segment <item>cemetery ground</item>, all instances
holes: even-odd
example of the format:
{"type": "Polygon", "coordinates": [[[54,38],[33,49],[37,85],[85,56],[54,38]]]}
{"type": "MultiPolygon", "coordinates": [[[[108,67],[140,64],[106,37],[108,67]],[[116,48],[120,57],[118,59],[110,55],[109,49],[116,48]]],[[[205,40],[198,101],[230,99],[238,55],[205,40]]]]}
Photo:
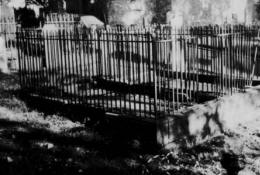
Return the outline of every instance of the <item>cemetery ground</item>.
{"type": "Polygon", "coordinates": [[[112,119],[103,118],[101,113],[94,111],[88,113],[80,112],[79,108],[75,109],[68,109],[64,112],[59,109],[65,108],[54,104],[40,101],[34,99],[24,98],[20,92],[18,75],[13,74],[9,75],[1,73],[0,78],[0,174],[6,175],[57,174],[114,174],[112,175],[135,174],[189,175],[192,174],[197,175],[234,174],[247,175],[260,173],[260,132],[258,129],[260,124],[259,120],[246,124],[238,126],[237,132],[226,132],[218,136],[209,139],[199,145],[188,147],[175,147],[174,149],[166,151],[157,147],[152,140],[155,135],[154,131],[150,125],[137,127],[141,122],[129,122],[123,119],[116,118],[112,119]]]}

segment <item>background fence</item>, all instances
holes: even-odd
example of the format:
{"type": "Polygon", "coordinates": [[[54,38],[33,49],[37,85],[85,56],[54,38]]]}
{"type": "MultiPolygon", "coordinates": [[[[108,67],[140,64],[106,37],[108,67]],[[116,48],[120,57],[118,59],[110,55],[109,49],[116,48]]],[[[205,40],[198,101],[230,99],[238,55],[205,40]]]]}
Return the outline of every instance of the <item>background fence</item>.
{"type": "Polygon", "coordinates": [[[45,20],[45,24],[53,24],[59,27],[64,27],[64,28],[68,27],[73,26],[78,23],[79,23],[80,17],[78,14],[59,13],[51,13],[47,15],[45,20]]]}
{"type": "Polygon", "coordinates": [[[152,27],[110,28],[93,31],[84,29],[51,31],[33,30],[24,30],[17,33],[21,82],[22,87],[30,94],[70,104],[82,104],[102,109],[109,112],[138,116],[145,118],[153,118],[157,116],[171,115],[182,107],[197,102],[205,101],[226,94],[230,94],[243,90],[246,85],[250,85],[253,73],[254,59],[257,42],[257,27],[240,26],[214,26],[173,28],[165,26],[152,27]]]}

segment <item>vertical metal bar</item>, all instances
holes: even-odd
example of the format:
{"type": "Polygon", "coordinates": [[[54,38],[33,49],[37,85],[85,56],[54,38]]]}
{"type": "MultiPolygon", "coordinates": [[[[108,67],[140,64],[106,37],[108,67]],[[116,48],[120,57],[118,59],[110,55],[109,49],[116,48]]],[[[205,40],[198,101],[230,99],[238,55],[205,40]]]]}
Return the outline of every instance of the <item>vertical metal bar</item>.
{"type": "Polygon", "coordinates": [[[41,58],[40,60],[41,56],[38,54],[39,44],[38,31],[36,31],[38,30],[34,31],[33,35],[33,39],[36,46],[34,53],[36,61],[36,71],[35,69],[36,73],[36,90],[37,94],[39,93],[40,85],[41,82],[39,81],[41,80],[40,75],[41,77],[40,65],[43,65],[39,63],[41,63],[41,58]]]}
{"type": "Polygon", "coordinates": [[[56,81],[55,69],[56,63],[55,65],[56,61],[55,63],[55,57],[53,53],[55,51],[53,51],[54,49],[53,42],[54,38],[53,40],[53,34],[54,36],[53,32],[48,32],[49,37],[49,41],[48,46],[49,46],[48,50],[49,54],[49,62],[50,66],[51,78],[50,89],[48,88],[49,89],[51,94],[47,94],[52,97],[53,102],[56,98],[55,87],[56,82],[55,79],[56,81]]]}
{"type": "Polygon", "coordinates": [[[132,87],[134,102],[134,112],[136,116],[137,112],[137,102],[136,97],[137,93],[134,87],[135,87],[136,81],[137,83],[136,78],[137,75],[138,77],[138,70],[136,69],[137,67],[138,61],[139,57],[138,59],[137,46],[137,40],[138,34],[137,36],[136,30],[134,30],[132,36],[133,36],[132,38],[133,50],[132,50],[133,52],[132,57],[133,55],[132,62],[132,69],[133,67],[132,72],[133,72],[132,85],[133,89],[132,87]]]}
{"type": "Polygon", "coordinates": [[[85,48],[85,35],[86,37],[84,29],[81,29],[80,32],[80,56],[81,72],[81,92],[82,90],[81,95],[81,103],[82,105],[86,105],[87,91],[88,91],[87,82],[87,76],[86,67],[85,48]]]}
{"type": "MultiPolygon", "coordinates": [[[[124,84],[123,77],[122,79],[123,71],[123,61],[122,54],[123,56],[122,46],[123,42],[122,44],[122,35],[123,31],[121,31],[119,35],[118,33],[116,36],[117,43],[116,44],[117,55],[118,69],[118,78],[120,83],[124,84]]],[[[119,92],[116,94],[117,98],[117,102],[119,99],[119,106],[120,110],[119,108],[120,113],[122,113],[122,107],[123,109],[122,102],[121,96],[122,92],[119,92]]]]}
{"type": "MultiPolygon", "coordinates": [[[[46,48],[45,52],[47,59],[46,58],[47,62],[47,76],[48,78],[46,79],[50,80],[45,84],[47,85],[46,88],[46,96],[49,97],[48,90],[49,88],[50,90],[53,80],[51,65],[50,59],[51,55],[50,44],[50,39],[51,39],[48,31],[45,31],[45,44],[46,48]]],[[[54,97],[50,97],[51,99],[54,97]]]]}
{"type": "MultiPolygon", "coordinates": [[[[205,60],[204,55],[204,41],[203,30],[203,26],[201,26],[199,30],[200,36],[199,40],[200,42],[200,49],[198,61],[199,71],[199,76],[202,75],[202,76],[205,75],[205,71],[203,61],[205,60]]],[[[201,85],[201,87],[200,91],[204,92],[204,81],[198,83],[201,85]]]]}
{"type": "Polygon", "coordinates": [[[31,45],[31,55],[32,53],[31,60],[31,64],[34,74],[33,80],[34,82],[34,93],[37,93],[38,91],[38,84],[37,86],[38,78],[38,74],[37,67],[38,59],[36,53],[35,55],[35,51],[37,48],[37,44],[35,38],[35,32],[37,31],[33,30],[30,33],[31,43],[30,41],[31,45]]]}
{"type": "Polygon", "coordinates": [[[166,98],[165,105],[167,114],[170,114],[171,110],[171,93],[170,82],[172,79],[170,69],[170,45],[169,45],[171,41],[170,40],[170,36],[168,32],[168,29],[165,29],[164,34],[165,32],[165,36],[164,41],[165,39],[164,46],[164,50],[165,66],[166,71],[165,74],[166,74],[165,81],[166,85],[165,94],[166,98]]]}
{"type": "MultiPolygon", "coordinates": [[[[110,38],[112,34],[112,30],[108,30],[106,33],[107,47],[107,60],[108,70],[108,74],[107,78],[110,82],[112,79],[112,75],[111,60],[110,45],[110,44],[112,41],[110,38]]],[[[111,97],[112,92],[109,88],[108,93],[109,93],[108,96],[109,97],[107,101],[107,107],[111,109],[112,107],[112,103],[111,105],[112,99],[112,95],[111,97]]]]}
{"type": "MultiPolygon", "coordinates": [[[[104,77],[103,72],[104,74],[104,70],[103,68],[104,64],[104,60],[103,55],[104,57],[104,51],[102,47],[102,31],[100,31],[102,30],[98,31],[97,35],[98,39],[97,38],[98,44],[97,48],[98,52],[99,66],[100,66],[99,75],[99,79],[103,79],[104,77]]],[[[103,88],[101,87],[100,91],[101,90],[100,94],[101,92],[101,99],[102,109],[105,110],[104,105],[105,107],[104,95],[105,93],[103,88]]]]}
{"type": "Polygon", "coordinates": [[[219,75],[218,72],[215,67],[215,63],[218,61],[219,57],[219,53],[218,49],[220,48],[218,48],[217,37],[216,27],[215,25],[212,29],[212,55],[213,53],[212,62],[212,66],[211,68],[213,73],[214,71],[215,79],[214,77],[213,91],[215,96],[217,96],[217,92],[218,84],[217,85],[219,75]]]}
{"type": "Polygon", "coordinates": [[[140,89],[139,85],[140,86],[142,82],[141,79],[141,65],[142,55],[140,51],[140,35],[141,37],[140,29],[137,30],[136,45],[136,54],[138,55],[138,59],[136,61],[137,78],[137,80],[138,85],[139,86],[134,85],[135,89],[135,92],[138,94],[137,101],[138,114],[141,118],[142,116],[142,112],[141,107],[142,109],[141,102],[141,98],[142,94],[140,90],[138,89],[140,89]]]}
{"type": "Polygon", "coordinates": [[[223,33],[224,35],[223,30],[224,30],[221,26],[218,31],[219,36],[220,34],[219,38],[219,42],[220,52],[221,57],[219,62],[221,63],[216,65],[220,65],[220,67],[218,66],[219,67],[218,70],[219,72],[220,70],[221,74],[219,81],[220,86],[220,90],[221,94],[225,93],[224,90],[224,83],[225,85],[224,81],[225,81],[224,75],[225,77],[224,72],[224,66],[226,66],[224,60],[225,56],[224,58],[225,52],[223,44],[224,40],[223,39],[223,33]]]}
{"type": "Polygon", "coordinates": [[[71,73],[72,75],[71,68],[71,64],[72,66],[71,60],[72,48],[71,50],[70,42],[71,36],[69,31],[67,29],[66,31],[66,42],[67,48],[67,52],[66,56],[67,54],[66,60],[67,58],[67,70],[66,68],[67,72],[66,80],[67,92],[67,97],[69,101],[70,104],[74,103],[73,102],[73,100],[70,95],[72,91],[71,80],[71,73]]]}
{"type": "Polygon", "coordinates": [[[63,51],[64,49],[62,37],[62,32],[63,31],[59,30],[56,35],[57,45],[58,45],[57,52],[59,60],[59,87],[60,85],[59,90],[59,97],[63,103],[66,103],[67,102],[64,95],[64,77],[65,79],[64,70],[64,62],[63,51]]]}
{"type": "Polygon", "coordinates": [[[157,71],[158,67],[157,69],[158,65],[157,58],[157,53],[156,38],[153,37],[152,40],[152,48],[153,54],[152,52],[153,56],[152,54],[153,60],[152,59],[153,63],[153,73],[154,89],[154,102],[153,107],[154,105],[154,111],[155,119],[157,120],[159,116],[158,117],[157,108],[157,92],[158,94],[157,85],[158,87],[157,82],[157,73],[158,69],[157,71]]]}
{"type": "Polygon", "coordinates": [[[214,87],[216,74],[214,71],[213,66],[215,57],[216,53],[215,55],[214,44],[214,36],[213,31],[214,29],[211,25],[209,28],[209,41],[208,43],[210,47],[210,58],[209,63],[210,61],[209,72],[210,70],[212,77],[213,75],[213,81],[212,81],[210,86],[210,90],[213,95],[215,95],[214,91],[214,87]]]}
{"type": "MultiPolygon", "coordinates": [[[[171,54],[170,58],[171,66],[172,82],[171,84],[172,92],[172,98],[173,112],[176,112],[174,111],[175,109],[175,71],[174,73],[175,67],[175,58],[176,60],[175,54],[176,56],[175,49],[175,32],[173,27],[171,27],[170,39],[171,49],[170,47],[171,54]]],[[[158,66],[159,68],[159,65],[158,66]]]]}
{"type": "Polygon", "coordinates": [[[245,54],[245,61],[246,65],[245,72],[246,86],[250,85],[249,84],[249,80],[248,73],[249,67],[248,60],[249,62],[248,56],[249,50],[250,48],[248,47],[249,43],[249,26],[246,26],[244,29],[243,33],[244,33],[246,43],[245,41],[245,48],[244,46],[245,54]]]}
{"type": "Polygon", "coordinates": [[[249,70],[248,75],[249,73],[248,77],[249,75],[249,87],[251,85],[250,74],[251,76],[252,61],[252,39],[253,41],[252,37],[253,39],[252,35],[253,27],[250,26],[249,29],[250,33],[249,34],[249,59],[248,57],[249,61],[249,68],[248,72],[249,70]]]}
{"type": "Polygon", "coordinates": [[[179,79],[179,67],[178,62],[179,64],[178,60],[180,59],[179,56],[178,46],[179,42],[178,44],[179,40],[178,42],[179,38],[179,32],[177,28],[175,26],[174,29],[175,36],[174,40],[174,44],[175,60],[175,71],[176,77],[175,81],[176,87],[175,85],[176,89],[176,107],[178,111],[179,107],[179,84],[181,83],[178,83],[179,79]]]}
{"type": "Polygon", "coordinates": [[[62,52],[63,52],[64,56],[63,59],[64,57],[64,75],[63,82],[62,82],[64,87],[63,88],[63,95],[66,100],[66,102],[70,103],[70,99],[68,97],[69,86],[67,85],[68,83],[67,81],[68,77],[68,73],[69,69],[68,64],[69,66],[68,59],[68,55],[69,57],[68,53],[70,53],[70,51],[68,47],[68,41],[67,43],[68,38],[68,34],[66,30],[63,30],[62,35],[63,42],[64,48],[62,52]]]}
{"type": "MultiPolygon", "coordinates": [[[[117,65],[118,67],[117,63],[117,59],[120,59],[118,58],[117,58],[117,54],[118,50],[116,50],[116,46],[117,42],[116,37],[118,33],[118,31],[114,31],[111,36],[112,36],[111,48],[112,58],[113,76],[112,80],[114,84],[119,83],[121,84],[120,79],[119,81],[117,80],[118,74],[117,65]]],[[[114,108],[117,113],[118,107],[116,95],[117,92],[113,91],[111,95],[112,95],[112,99],[111,103],[112,105],[114,101],[114,103],[113,108],[113,110],[114,108]]]]}
{"type": "Polygon", "coordinates": [[[167,30],[166,47],[165,46],[166,50],[167,66],[167,89],[168,93],[167,97],[168,105],[168,114],[172,113],[171,112],[171,91],[170,82],[172,79],[170,69],[170,36],[168,32],[169,32],[167,28],[167,30]]]}
{"type": "MultiPolygon", "coordinates": [[[[106,36],[108,31],[106,30],[102,30],[102,38],[103,48],[104,54],[103,52],[104,58],[104,80],[108,78],[109,73],[108,68],[109,64],[108,59],[109,55],[108,57],[107,42],[107,38],[106,36]]],[[[108,91],[109,90],[105,89],[105,94],[104,94],[106,97],[104,105],[105,107],[105,111],[108,107],[108,102],[109,98],[108,95],[108,91]]],[[[102,86],[102,88],[106,88],[104,87],[102,86]]]]}
{"type": "MultiPolygon", "coordinates": [[[[148,50],[148,56],[147,54],[148,58],[148,73],[149,79],[148,77],[149,81],[150,86],[152,83],[151,66],[152,62],[151,51],[150,45],[152,42],[151,37],[148,31],[147,35],[148,41],[148,48],[147,52],[148,50]]],[[[151,116],[152,106],[151,98],[149,98],[149,116],[151,116]]]]}
{"type": "Polygon", "coordinates": [[[167,105],[167,101],[166,97],[167,93],[167,79],[166,75],[167,71],[167,63],[165,43],[167,43],[163,40],[165,39],[164,36],[165,36],[163,32],[161,33],[162,35],[162,41],[160,41],[160,47],[162,47],[161,51],[162,53],[162,63],[163,71],[162,69],[163,75],[162,83],[163,85],[163,90],[162,94],[163,102],[163,108],[164,114],[162,115],[166,115],[167,108],[166,110],[167,105]]]}
{"type": "Polygon", "coordinates": [[[80,59],[79,54],[80,56],[80,49],[79,45],[80,41],[80,33],[79,35],[78,30],[74,30],[74,47],[75,62],[74,60],[75,66],[75,70],[76,68],[75,73],[76,75],[74,79],[74,83],[76,87],[75,91],[76,103],[76,104],[80,104],[80,91],[79,84],[80,82],[79,81],[83,78],[79,77],[82,75],[80,70],[81,68],[80,59]]]}
{"type": "MultiPolygon", "coordinates": [[[[210,57],[209,53],[210,47],[209,43],[210,33],[210,26],[208,26],[204,29],[206,30],[205,37],[206,51],[205,56],[206,54],[206,73],[208,76],[209,77],[213,77],[213,75],[209,68],[210,67],[209,63],[211,58],[210,57]]],[[[210,91],[210,82],[206,82],[206,87],[208,94],[210,91]]]]}
{"type": "MultiPolygon", "coordinates": [[[[126,80],[127,83],[126,83],[128,86],[130,82],[131,72],[131,52],[130,54],[131,50],[131,35],[129,31],[129,30],[128,28],[126,32],[127,34],[127,39],[126,54],[127,71],[126,78],[127,82],[126,80]]],[[[130,97],[131,99],[131,94],[129,90],[129,85],[128,87],[127,89],[128,91],[126,94],[129,96],[128,99],[126,97],[126,103],[128,103],[127,110],[129,110],[128,112],[132,113],[131,112],[131,104],[130,97]]]]}
{"type": "MultiPolygon", "coordinates": [[[[95,30],[94,33],[94,53],[96,68],[96,75],[95,75],[97,79],[96,81],[100,81],[98,80],[102,77],[100,76],[101,74],[101,59],[99,53],[100,51],[98,46],[100,45],[98,45],[99,41],[98,43],[99,34],[98,30],[95,30]]],[[[97,104],[98,106],[96,107],[100,108],[101,107],[101,103],[100,100],[101,102],[100,96],[101,98],[101,92],[99,88],[100,87],[96,87],[97,95],[97,104]]]]}
{"type": "Polygon", "coordinates": [[[44,81],[43,79],[42,89],[41,93],[44,94],[47,88],[49,79],[47,72],[48,72],[48,56],[46,50],[47,52],[47,41],[46,37],[47,37],[45,32],[44,31],[40,31],[42,32],[39,32],[39,34],[41,38],[41,55],[43,56],[44,66],[43,73],[43,77],[44,81]]]}
{"type": "MultiPolygon", "coordinates": [[[[127,72],[126,74],[127,68],[126,66],[127,62],[127,54],[126,50],[127,44],[127,35],[125,30],[120,34],[121,38],[121,45],[122,61],[122,69],[123,71],[121,77],[122,75],[123,84],[126,84],[126,76],[127,72]]],[[[128,111],[127,110],[126,96],[125,92],[121,92],[120,99],[125,104],[122,104],[122,108],[124,108],[124,112],[128,111]],[[122,97],[123,95],[123,99],[122,97]]]]}
{"type": "Polygon", "coordinates": [[[91,105],[95,107],[97,106],[96,99],[96,91],[95,93],[96,87],[94,85],[95,78],[94,80],[96,73],[95,75],[96,68],[95,70],[95,65],[94,58],[95,60],[93,53],[95,52],[94,48],[94,44],[95,40],[94,41],[93,31],[91,31],[89,37],[90,50],[89,51],[90,55],[89,59],[90,57],[90,78],[92,82],[93,85],[92,86],[91,91],[90,89],[91,95],[90,93],[91,97],[91,105]]]}
{"type": "Polygon", "coordinates": [[[183,28],[181,27],[178,32],[179,37],[178,40],[179,40],[177,54],[178,52],[179,62],[180,60],[179,65],[180,63],[178,73],[180,73],[180,89],[181,93],[180,96],[182,98],[178,99],[181,101],[179,101],[181,106],[183,105],[183,101],[184,95],[183,97],[184,92],[183,81],[183,72],[184,74],[183,65],[183,52],[182,54],[183,50],[182,52],[183,32],[183,28]]]}
{"type": "MultiPolygon", "coordinates": [[[[114,36],[115,41],[114,46],[114,50],[113,48],[115,55],[115,69],[117,73],[116,72],[116,77],[115,77],[117,82],[120,82],[120,84],[124,84],[123,83],[121,76],[121,68],[122,70],[121,63],[122,59],[121,54],[122,54],[120,44],[121,44],[120,37],[120,33],[124,32],[122,30],[121,28],[121,30],[116,33],[115,34],[115,38],[114,36]]],[[[123,92],[117,92],[116,91],[115,96],[117,107],[117,111],[121,113],[122,111],[122,105],[120,97],[120,94],[123,92]]]]}
{"type": "Polygon", "coordinates": [[[26,31],[22,30],[22,39],[21,37],[22,42],[23,60],[23,73],[24,77],[23,79],[24,81],[23,86],[24,84],[24,89],[25,89],[28,87],[26,86],[28,81],[27,74],[28,74],[26,70],[27,64],[26,66],[27,60],[26,52],[28,52],[26,49],[26,45],[25,32],[26,31]]]}
{"type": "Polygon", "coordinates": [[[234,40],[233,38],[233,51],[234,67],[234,86],[236,90],[240,90],[238,88],[238,84],[237,82],[239,77],[238,76],[238,67],[237,63],[238,63],[237,59],[238,55],[237,51],[238,49],[237,34],[238,30],[237,31],[237,26],[234,26],[233,33],[234,33],[233,36],[234,40]]]}
{"type": "Polygon", "coordinates": [[[230,92],[232,96],[233,92],[233,85],[232,87],[233,83],[233,76],[232,78],[233,74],[233,62],[232,47],[232,30],[229,26],[228,33],[229,38],[228,36],[229,41],[228,48],[229,46],[229,51],[230,67],[230,78],[229,83],[230,81],[229,85],[230,83],[229,87],[230,85],[230,92]]]}
{"type": "Polygon", "coordinates": [[[94,95],[93,97],[95,102],[94,107],[97,108],[100,106],[99,99],[99,90],[97,86],[96,87],[96,82],[98,78],[98,72],[99,68],[98,61],[96,45],[97,43],[97,31],[95,30],[93,31],[92,32],[92,36],[91,34],[92,40],[92,58],[93,72],[92,76],[94,85],[93,84],[94,91],[94,95]]]}
{"type": "Polygon", "coordinates": [[[34,94],[36,90],[36,83],[35,78],[36,76],[34,63],[33,48],[31,48],[35,46],[35,43],[33,43],[32,34],[33,31],[31,30],[29,31],[28,32],[28,44],[29,60],[28,58],[29,63],[29,67],[31,70],[31,77],[30,75],[31,85],[30,83],[31,87],[31,92],[32,90],[34,94]]]}
{"type": "MultiPolygon", "coordinates": [[[[238,53],[239,45],[239,38],[237,32],[238,34],[238,30],[236,25],[235,33],[236,31],[235,36],[235,57],[234,58],[237,64],[238,60],[238,59],[239,51],[238,53]]],[[[240,66],[236,65],[236,74],[235,72],[236,76],[236,86],[239,90],[239,67],[240,66]]]]}
{"type": "Polygon", "coordinates": [[[148,58],[146,57],[145,50],[145,44],[146,34],[145,36],[146,31],[144,30],[142,31],[141,40],[141,47],[142,53],[141,51],[142,59],[141,66],[142,70],[142,74],[143,84],[144,84],[141,89],[141,90],[144,95],[143,100],[144,108],[143,107],[144,118],[146,115],[146,97],[151,95],[149,94],[151,93],[147,94],[146,91],[147,93],[146,88],[147,84],[146,75],[146,63],[148,58]]]}
{"type": "Polygon", "coordinates": [[[31,78],[33,73],[31,69],[30,62],[30,49],[29,45],[30,41],[29,33],[27,30],[25,34],[26,38],[26,47],[27,55],[26,62],[27,62],[26,66],[27,66],[26,68],[28,73],[27,74],[28,81],[29,83],[27,84],[27,88],[28,88],[30,92],[32,88],[31,85],[32,87],[32,80],[31,78]]]}
{"type": "Polygon", "coordinates": [[[239,76],[240,74],[239,78],[240,82],[239,86],[241,90],[243,86],[243,64],[242,66],[243,60],[243,55],[242,51],[243,39],[241,33],[241,28],[239,25],[239,61],[238,59],[239,65],[239,73],[240,71],[239,76]]]}
{"type": "Polygon", "coordinates": [[[184,57],[183,62],[184,60],[184,86],[185,100],[183,100],[184,103],[188,103],[188,97],[189,91],[188,82],[189,84],[188,77],[188,61],[187,63],[189,53],[188,52],[187,47],[187,43],[188,39],[187,38],[188,36],[186,32],[187,32],[187,28],[185,26],[183,29],[183,49],[184,57]]]}
{"type": "Polygon", "coordinates": [[[58,58],[56,54],[56,48],[57,50],[56,41],[56,32],[52,31],[51,34],[51,43],[50,47],[51,53],[51,58],[53,65],[52,70],[53,68],[53,81],[52,90],[54,95],[54,99],[53,99],[54,101],[58,100],[58,94],[57,92],[59,87],[58,82],[58,58]]]}
{"type": "Polygon", "coordinates": [[[55,64],[54,77],[55,75],[55,83],[54,87],[55,99],[56,101],[60,100],[59,94],[60,84],[60,77],[59,66],[60,68],[59,61],[58,48],[57,31],[56,31],[54,32],[53,33],[53,48],[52,46],[53,53],[53,57],[55,64]]]}
{"type": "Polygon", "coordinates": [[[227,34],[226,31],[227,26],[226,25],[222,26],[224,27],[223,32],[224,30],[223,37],[224,42],[223,40],[224,56],[224,61],[223,59],[225,67],[224,72],[224,85],[225,91],[228,95],[229,93],[229,89],[228,82],[229,78],[228,67],[229,69],[228,65],[229,67],[228,63],[229,59],[228,61],[228,46],[227,48],[228,42],[228,36],[225,34],[227,34]]]}
{"type": "Polygon", "coordinates": [[[64,66],[65,66],[64,61],[64,55],[63,50],[65,49],[63,43],[64,43],[63,39],[64,39],[62,36],[62,32],[60,29],[58,32],[58,38],[59,48],[60,64],[60,75],[61,73],[60,77],[61,76],[60,84],[61,88],[60,86],[61,93],[60,91],[61,95],[60,93],[63,103],[67,102],[66,101],[63,93],[64,91],[64,81],[65,77],[64,70],[65,69],[64,66]]]}
{"type": "Polygon", "coordinates": [[[21,31],[16,31],[16,35],[17,41],[16,46],[17,44],[18,58],[18,65],[19,81],[20,85],[22,90],[23,90],[23,77],[24,77],[23,73],[22,62],[21,60],[23,59],[22,52],[22,46],[21,39],[22,35],[21,31]]]}
{"type": "Polygon", "coordinates": [[[61,50],[62,48],[60,33],[62,31],[58,30],[55,35],[56,51],[57,60],[58,64],[57,69],[57,73],[56,73],[58,77],[58,88],[57,86],[58,90],[58,96],[59,100],[60,100],[64,103],[65,101],[62,93],[63,85],[63,63],[61,50]]]}
{"type": "Polygon", "coordinates": [[[198,94],[199,92],[199,54],[200,40],[199,42],[200,36],[200,30],[201,29],[197,28],[196,33],[197,37],[196,35],[196,45],[197,43],[196,48],[195,61],[196,67],[195,65],[196,75],[196,87],[195,94],[196,102],[198,102],[199,98],[198,94]]]}
{"type": "Polygon", "coordinates": [[[190,29],[189,25],[186,29],[187,34],[186,47],[185,46],[186,50],[183,52],[187,52],[187,61],[186,59],[187,65],[187,80],[186,80],[188,83],[188,88],[187,86],[188,91],[187,92],[189,100],[188,102],[190,103],[191,97],[191,86],[192,82],[191,77],[192,62],[191,58],[192,50],[191,51],[192,47],[192,38],[193,36],[189,33],[190,29]]]}

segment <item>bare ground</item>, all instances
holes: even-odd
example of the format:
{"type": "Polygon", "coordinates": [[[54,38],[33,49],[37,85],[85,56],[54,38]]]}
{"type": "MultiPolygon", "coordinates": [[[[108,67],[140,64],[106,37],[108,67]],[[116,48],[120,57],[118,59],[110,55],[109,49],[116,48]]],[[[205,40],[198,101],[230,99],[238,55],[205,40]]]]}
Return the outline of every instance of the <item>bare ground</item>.
{"type": "Polygon", "coordinates": [[[50,114],[44,113],[39,109],[33,108],[24,101],[19,98],[19,90],[18,79],[16,75],[10,75],[0,74],[0,174],[12,175],[21,174],[27,175],[34,174],[118,174],[163,174],[167,175],[171,174],[175,175],[192,174],[214,175],[221,174],[236,174],[240,173],[240,175],[260,174],[260,133],[258,129],[260,122],[249,123],[238,126],[237,132],[229,132],[210,139],[203,143],[189,148],[177,148],[170,151],[159,150],[146,139],[143,140],[139,137],[132,136],[128,137],[120,131],[111,129],[110,122],[89,121],[81,122],[72,120],[66,115],[55,113],[50,114]]]}

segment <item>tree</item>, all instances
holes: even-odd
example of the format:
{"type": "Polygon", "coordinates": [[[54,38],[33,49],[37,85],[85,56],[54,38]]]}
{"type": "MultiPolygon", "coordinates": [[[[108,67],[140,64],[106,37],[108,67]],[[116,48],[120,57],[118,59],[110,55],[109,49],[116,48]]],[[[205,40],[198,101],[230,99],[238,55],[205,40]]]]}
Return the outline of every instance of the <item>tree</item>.
{"type": "Polygon", "coordinates": [[[89,1],[84,1],[86,5],[84,7],[88,8],[87,9],[87,14],[93,15],[100,19],[102,21],[106,23],[108,23],[108,16],[109,2],[110,4],[109,0],[87,0],[89,1]]]}
{"type": "Polygon", "coordinates": [[[47,7],[49,3],[49,0],[25,0],[26,4],[27,5],[31,4],[40,5],[44,7],[47,7]]]}
{"type": "Polygon", "coordinates": [[[259,2],[256,2],[255,7],[255,13],[256,11],[255,17],[258,22],[260,19],[260,0],[257,1],[259,2]]]}
{"type": "Polygon", "coordinates": [[[152,23],[166,23],[167,17],[167,15],[166,15],[168,11],[171,11],[172,5],[171,7],[172,0],[154,0],[150,2],[153,3],[149,6],[151,6],[151,10],[153,11],[154,16],[152,20],[152,23]]]}
{"type": "Polygon", "coordinates": [[[21,8],[17,10],[16,9],[16,13],[18,17],[17,17],[18,19],[17,20],[21,25],[24,28],[38,27],[40,22],[39,19],[37,19],[34,11],[30,9],[25,8],[21,8]]]}

